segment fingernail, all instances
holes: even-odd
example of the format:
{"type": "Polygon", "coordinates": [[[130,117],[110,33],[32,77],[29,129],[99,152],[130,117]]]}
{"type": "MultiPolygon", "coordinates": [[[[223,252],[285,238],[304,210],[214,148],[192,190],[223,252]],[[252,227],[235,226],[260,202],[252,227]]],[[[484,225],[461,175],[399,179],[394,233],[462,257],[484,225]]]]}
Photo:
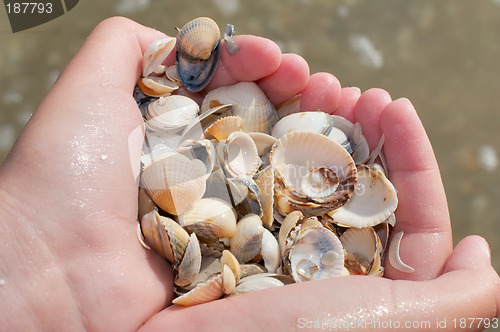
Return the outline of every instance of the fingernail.
{"type": "Polygon", "coordinates": [[[360,94],[361,94],[361,89],[358,87],[350,87],[350,89],[352,89],[356,91],[360,94]]]}

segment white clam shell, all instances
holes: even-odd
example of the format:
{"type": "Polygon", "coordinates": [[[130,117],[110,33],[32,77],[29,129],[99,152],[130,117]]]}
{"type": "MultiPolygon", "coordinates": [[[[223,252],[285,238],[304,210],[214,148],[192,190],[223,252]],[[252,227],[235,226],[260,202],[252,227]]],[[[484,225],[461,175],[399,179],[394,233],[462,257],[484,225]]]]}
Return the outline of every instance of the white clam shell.
{"type": "MultiPolygon", "coordinates": [[[[354,124],[345,118],[340,116],[335,115],[331,115],[333,122],[333,126],[341,130],[349,139],[350,146],[352,150],[352,156],[356,164],[360,164],[366,162],[369,158],[370,151],[368,143],[365,137],[363,136],[361,126],[358,122],[354,124]]],[[[336,133],[332,133],[332,139],[339,140],[339,138],[335,138],[336,133]]]]}
{"type": "Polygon", "coordinates": [[[355,193],[347,203],[341,207],[328,213],[334,222],[349,227],[355,227],[360,228],[377,225],[387,219],[396,209],[398,202],[396,190],[390,181],[386,178],[384,174],[374,167],[363,165],[358,165],[358,183],[356,184],[355,193]]]}
{"type": "Polygon", "coordinates": [[[260,273],[258,274],[249,276],[241,279],[240,284],[239,282],[234,291],[234,295],[242,294],[254,291],[277,287],[295,282],[289,276],[285,275],[280,275],[272,273],[260,273]]]}
{"type": "Polygon", "coordinates": [[[249,214],[238,221],[235,234],[231,239],[230,242],[231,251],[241,264],[248,262],[260,253],[264,230],[265,230],[259,217],[255,214],[249,214]]]}
{"type": "Polygon", "coordinates": [[[232,271],[235,278],[235,281],[238,282],[241,277],[242,273],[240,264],[235,256],[228,250],[224,250],[220,259],[221,267],[228,266],[232,271]]]}
{"type": "Polygon", "coordinates": [[[176,285],[181,286],[186,286],[192,283],[195,279],[196,275],[200,272],[202,257],[199,243],[195,233],[192,233],[189,242],[187,246],[183,257],[178,267],[175,282],[176,285]]]}
{"type": "Polygon", "coordinates": [[[277,272],[280,265],[281,258],[279,246],[277,240],[269,230],[265,229],[264,230],[262,239],[260,252],[263,260],[264,260],[264,265],[268,271],[272,273],[277,272]]]}
{"type": "Polygon", "coordinates": [[[149,104],[145,113],[146,123],[147,128],[153,130],[177,130],[184,127],[197,116],[199,108],[195,101],[187,97],[179,95],[171,95],[173,96],[162,97],[155,101],[149,104]]]}
{"type": "Polygon", "coordinates": [[[256,173],[262,163],[254,142],[250,136],[244,132],[238,131],[231,134],[222,142],[218,146],[218,153],[220,161],[224,168],[231,176],[236,177],[240,175],[252,176],[256,173]]]}
{"type": "Polygon", "coordinates": [[[289,252],[288,258],[290,265],[291,274],[296,282],[322,279],[340,276],[342,274],[344,263],[344,254],[342,245],[340,241],[334,233],[324,227],[311,227],[300,231],[298,236],[289,252]]]}
{"type": "Polygon", "coordinates": [[[295,131],[309,131],[321,134],[325,134],[329,133],[333,125],[332,117],[328,114],[323,112],[302,112],[298,113],[294,113],[286,116],[280,119],[273,128],[271,134],[275,138],[279,139],[287,133],[295,131]]]}
{"type": "Polygon", "coordinates": [[[243,120],[243,131],[248,132],[261,132],[269,134],[272,127],[276,124],[278,117],[275,108],[267,97],[255,82],[240,82],[230,86],[220,87],[209,92],[204,99],[201,108],[203,113],[214,107],[225,104],[233,104],[234,115],[240,116],[243,120]]]}
{"type": "Polygon", "coordinates": [[[197,235],[203,242],[203,239],[217,239],[227,237],[232,237],[236,231],[236,213],[230,204],[222,200],[214,198],[204,198],[191,204],[187,210],[183,214],[179,216],[179,223],[187,230],[197,233],[197,235]]]}
{"type": "Polygon", "coordinates": [[[173,49],[176,43],[176,38],[172,37],[169,37],[155,41],[149,45],[145,52],[143,56],[143,76],[145,77],[151,74],[167,57],[173,49]]]}
{"type": "Polygon", "coordinates": [[[171,94],[171,93],[179,88],[178,84],[169,80],[164,77],[158,76],[148,76],[140,79],[137,83],[138,86],[143,93],[148,96],[155,97],[167,96],[171,94]]]}
{"type": "Polygon", "coordinates": [[[203,195],[206,188],[205,169],[201,168],[199,164],[193,162],[183,155],[176,153],[168,153],[161,158],[154,161],[144,169],[141,178],[142,185],[154,202],[165,211],[171,214],[178,215],[182,213],[192,204],[200,199],[203,195]]]}

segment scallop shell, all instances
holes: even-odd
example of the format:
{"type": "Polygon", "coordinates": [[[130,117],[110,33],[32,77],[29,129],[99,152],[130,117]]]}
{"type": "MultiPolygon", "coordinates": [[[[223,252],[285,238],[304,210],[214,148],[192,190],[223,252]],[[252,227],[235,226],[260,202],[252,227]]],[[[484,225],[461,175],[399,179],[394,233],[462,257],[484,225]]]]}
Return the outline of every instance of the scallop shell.
{"type": "Polygon", "coordinates": [[[356,185],[355,193],[345,205],[335,210],[328,213],[334,222],[349,227],[355,227],[360,228],[377,225],[387,219],[396,209],[398,202],[396,190],[392,184],[381,171],[372,166],[358,165],[358,182],[356,185]]]}
{"type": "Polygon", "coordinates": [[[344,263],[344,254],[341,242],[334,233],[323,227],[311,227],[300,231],[298,236],[288,254],[288,260],[292,277],[297,282],[322,279],[340,276],[342,274],[344,263]]]}
{"type": "Polygon", "coordinates": [[[142,185],[155,203],[166,212],[174,215],[178,215],[182,213],[190,206],[202,197],[206,189],[205,170],[198,165],[179,153],[170,153],[154,161],[144,169],[141,178],[142,185]]]}
{"type": "Polygon", "coordinates": [[[173,220],[167,217],[160,216],[157,211],[152,211],[141,218],[141,229],[146,242],[155,252],[175,265],[178,265],[181,261],[190,240],[188,233],[178,224],[173,220]]]}
{"type": "Polygon", "coordinates": [[[287,134],[278,140],[273,147],[270,156],[271,164],[274,169],[278,185],[278,193],[281,189],[280,195],[284,195],[291,205],[309,215],[314,214],[319,215],[323,213],[322,208],[332,209],[343,205],[353,193],[357,177],[356,167],[350,155],[339,144],[320,134],[312,132],[295,131],[287,134]],[[315,209],[319,209],[318,214],[315,213],[315,209]]]}
{"type": "Polygon", "coordinates": [[[197,116],[199,109],[198,105],[191,99],[187,97],[179,95],[171,95],[173,96],[161,97],[155,101],[149,104],[145,113],[146,125],[147,128],[155,131],[168,130],[176,130],[184,127],[197,116]]]}
{"type": "Polygon", "coordinates": [[[205,137],[210,137],[210,136],[214,137],[218,141],[222,141],[228,138],[228,136],[234,132],[242,130],[243,124],[243,119],[238,116],[228,116],[219,119],[208,127],[204,132],[205,137]]]}
{"type": "Polygon", "coordinates": [[[179,87],[176,83],[169,80],[163,77],[157,76],[148,76],[146,77],[142,77],[137,83],[139,88],[145,95],[153,97],[160,97],[169,95],[179,87]]]}
{"type": "Polygon", "coordinates": [[[215,239],[234,236],[236,230],[236,213],[230,204],[222,200],[214,198],[204,198],[191,204],[187,210],[183,214],[179,216],[179,222],[185,229],[191,232],[195,232],[201,241],[215,239]]]}
{"type": "Polygon", "coordinates": [[[260,253],[264,230],[260,218],[254,214],[249,214],[238,221],[236,228],[236,232],[230,241],[231,251],[241,264],[246,263],[252,259],[260,253]]]}
{"type": "Polygon", "coordinates": [[[202,257],[199,243],[195,233],[192,233],[184,254],[182,259],[177,269],[177,274],[175,280],[175,284],[179,286],[186,286],[192,283],[197,275],[200,271],[202,257]]]}
{"type": "Polygon", "coordinates": [[[333,122],[331,117],[329,114],[322,112],[300,112],[288,115],[280,119],[272,129],[271,135],[277,139],[279,139],[287,133],[295,131],[310,131],[329,136],[333,126],[333,122]]]}
{"type": "Polygon", "coordinates": [[[220,31],[216,22],[208,17],[199,17],[187,23],[179,30],[176,47],[178,51],[190,58],[201,60],[206,60],[210,58],[212,52],[218,44],[220,37],[220,31]]]}
{"type": "Polygon", "coordinates": [[[255,82],[240,82],[230,86],[220,87],[209,92],[204,99],[201,107],[202,113],[207,111],[211,108],[225,104],[233,104],[234,115],[240,116],[243,120],[243,131],[248,132],[261,132],[269,134],[272,128],[278,120],[278,116],[274,107],[268,98],[255,82]]]}
{"type": "Polygon", "coordinates": [[[173,304],[177,304],[185,306],[189,306],[209,302],[220,298],[224,295],[223,278],[222,274],[218,273],[210,278],[205,282],[199,284],[194,288],[188,292],[176,298],[172,302],[173,304]]]}
{"type": "Polygon", "coordinates": [[[149,45],[144,54],[143,59],[143,76],[145,77],[151,74],[167,57],[173,49],[176,43],[176,38],[169,37],[155,41],[149,45]]]}
{"type": "Polygon", "coordinates": [[[176,66],[179,77],[185,87],[192,92],[197,92],[203,89],[210,81],[215,73],[220,56],[220,32],[218,26],[212,19],[204,17],[200,17],[189,22],[180,30],[177,39],[176,66]]]}

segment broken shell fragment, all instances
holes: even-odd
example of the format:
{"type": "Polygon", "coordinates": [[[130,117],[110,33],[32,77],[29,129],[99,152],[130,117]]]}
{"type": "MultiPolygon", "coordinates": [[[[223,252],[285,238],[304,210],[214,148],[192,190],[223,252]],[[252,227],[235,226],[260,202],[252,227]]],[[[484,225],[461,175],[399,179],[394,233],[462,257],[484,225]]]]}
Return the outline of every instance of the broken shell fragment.
{"type": "Polygon", "coordinates": [[[167,57],[173,49],[176,43],[176,38],[170,37],[169,37],[155,41],[149,45],[144,54],[143,59],[143,77],[150,75],[167,57]]]}

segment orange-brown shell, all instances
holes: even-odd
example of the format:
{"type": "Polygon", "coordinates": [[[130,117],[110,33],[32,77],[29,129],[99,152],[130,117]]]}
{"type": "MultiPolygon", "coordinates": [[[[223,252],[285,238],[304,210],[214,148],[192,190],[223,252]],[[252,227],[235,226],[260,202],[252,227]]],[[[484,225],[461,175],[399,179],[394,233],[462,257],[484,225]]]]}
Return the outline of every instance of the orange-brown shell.
{"type": "Polygon", "coordinates": [[[185,24],[179,32],[177,38],[177,42],[176,47],[178,51],[192,58],[196,59],[205,60],[209,59],[212,52],[218,44],[220,37],[220,31],[218,26],[215,21],[207,17],[199,17],[185,24]]]}

